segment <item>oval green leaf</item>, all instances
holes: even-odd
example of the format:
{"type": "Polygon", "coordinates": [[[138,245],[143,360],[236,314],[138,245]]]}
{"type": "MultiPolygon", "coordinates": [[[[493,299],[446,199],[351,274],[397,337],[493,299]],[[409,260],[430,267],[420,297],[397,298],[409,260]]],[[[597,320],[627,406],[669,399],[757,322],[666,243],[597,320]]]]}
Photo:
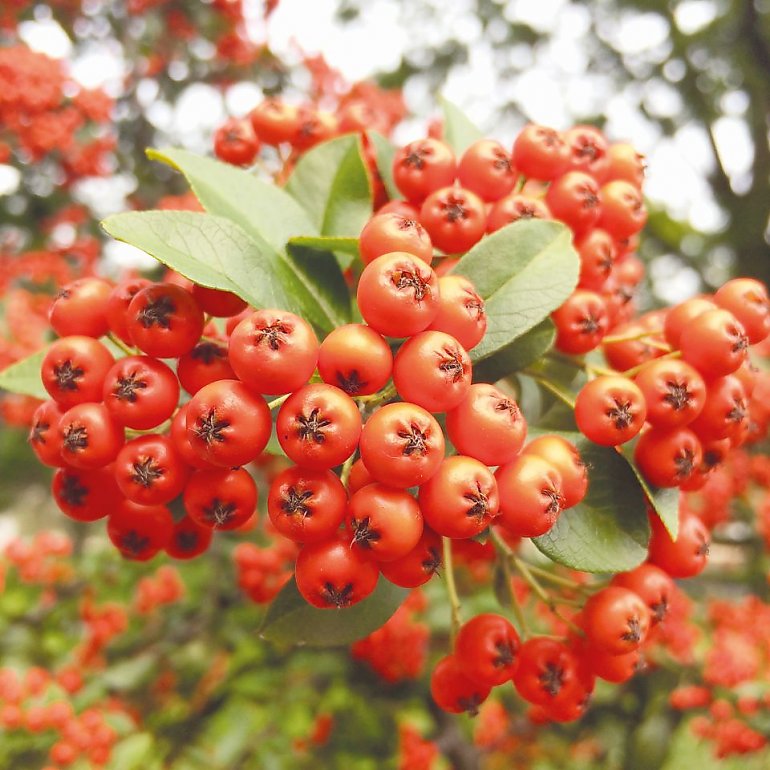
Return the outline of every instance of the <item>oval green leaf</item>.
{"type": "Polygon", "coordinates": [[[443,139],[454,151],[458,158],[462,155],[469,146],[478,140],[484,138],[484,134],[458,107],[442,96],[440,100],[443,114],[443,139]]]}
{"type": "Polygon", "coordinates": [[[231,220],[209,214],[181,211],[124,212],[110,217],[102,223],[104,230],[116,239],[134,245],[195,282],[204,286],[233,292],[256,308],[280,308],[301,315],[321,331],[328,331],[349,319],[349,306],[346,289],[341,297],[338,288],[344,284],[340,271],[331,255],[312,264],[306,260],[294,258],[253,234],[248,234],[231,220]]]}
{"type": "Polygon", "coordinates": [[[574,569],[595,573],[628,571],[646,560],[650,529],[647,517],[645,496],[634,473],[622,456],[613,449],[599,446],[577,433],[559,433],[576,445],[589,469],[589,492],[581,503],[563,512],[552,529],[544,535],[533,540],[538,549],[554,561],[574,569]]]}
{"type": "Polygon", "coordinates": [[[381,576],[375,590],[369,597],[351,607],[343,609],[319,609],[311,606],[301,597],[293,578],[281,591],[268,609],[259,634],[264,638],[278,643],[299,644],[321,647],[346,645],[364,637],[383,625],[395,612],[408,595],[408,589],[399,588],[381,576]]]}
{"type": "Polygon", "coordinates": [[[45,400],[50,397],[43,385],[40,375],[41,364],[47,352],[48,347],[12,364],[0,372],[0,389],[45,400]]]}
{"type": "Polygon", "coordinates": [[[626,444],[621,447],[622,454],[636,476],[649,501],[651,506],[661,520],[672,539],[676,540],[678,533],[680,498],[680,490],[676,488],[661,488],[651,485],[644,477],[634,460],[634,450],[637,440],[626,444]]]}
{"type": "Polygon", "coordinates": [[[372,213],[372,194],[369,176],[362,157],[361,141],[356,134],[348,134],[320,144],[303,155],[289,178],[286,189],[308,214],[316,229],[322,236],[340,236],[357,238],[372,213]]]}
{"type": "Polygon", "coordinates": [[[537,325],[522,335],[498,352],[474,364],[473,375],[475,381],[486,382],[494,382],[523,369],[539,359],[552,347],[555,337],[555,328],[550,318],[546,318],[537,325]]]}
{"type": "Polygon", "coordinates": [[[321,236],[300,236],[291,238],[288,242],[289,248],[296,247],[306,248],[322,252],[326,251],[341,252],[355,257],[359,257],[359,238],[347,237],[321,236]]]}
{"type": "Polygon", "coordinates": [[[375,150],[376,162],[377,170],[388,194],[391,199],[399,199],[404,198],[395,183],[393,175],[393,160],[395,153],[395,148],[387,138],[378,132],[370,131],[368,136],[375,150]]]}
{"type": "Polygon", "coordinates": [[[180,149],[165,148],[160,150],[147,149],[147,157],[171,166],[184,174],[194,193],[207,212],[229,219],[238,225],[258,242],[267,242],[277,251],[282,251],[290,238],[303,235],[317,235],[319,231],[301,206],[283,189],[270,182],[265,181],[242,169],[180,149]]]}
{"type": "Polygon", "coordinates": [[[485,301],[488,324],[486,336],[471,352],[474,364],[500,353],[520,337],[543,321],[570,296],[578,281],[580,260],[572,245],[571,231],[560,222],[532,219],[518,221],[499,230],[483,239],[462,258],[452,272],[469,278],[485,301]]]}

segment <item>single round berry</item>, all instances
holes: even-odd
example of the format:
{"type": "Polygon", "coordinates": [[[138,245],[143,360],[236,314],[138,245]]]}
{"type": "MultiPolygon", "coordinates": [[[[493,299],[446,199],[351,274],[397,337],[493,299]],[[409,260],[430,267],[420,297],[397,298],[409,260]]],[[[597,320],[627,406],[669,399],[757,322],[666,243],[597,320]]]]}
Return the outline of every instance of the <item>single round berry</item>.
{"type": "Polygon", "coordinates": [[[331,539],[303,546],[297,558],[295,572],[295,577],[298,590],[308,603],[322,609],[334,608],[339,609],[349,607],[363,600],[373,592],[378,580],[379,570],[376,563],[358,549],[351,548],[348,539],[336,537],[331,539]]]}
{"type": "Polygon", "coordinates": [[[229,361],[238,378],[257,393],[280,394],[294,391],[306,384],[316,367],[318,358],[319,344],[315,334],[309,324],[295,314],[280,310],[259,310],[240,322],[231,334],[229,342],[229,361]]]}
{"type": "Polygon", "coordinates": [[[454,408],[465,398],[471,385],[472,365],[467,352],[454,338],[444,332],[426,331],[414,336],[403,344],[395,357],[393,368],[393,381],[400,396],[405,400],[416,404],[432,412],[444,412],[454,408]]]}
{"type": "Polygon", "coordinates": [[[696,434],[688,428],[680,428],[665,430],[651,427],[642,434],[634,450],[634,459],[645,477],[651,484],[660,487],[677,487],[689,480],[699,467],[702,461],[702,448],[696,434]]]}
{"type": "Polygon", "coordinates": [[[351,496],[346,517],[346,525],[349,533],[352,537],[352,545],[379,562],[387,562],[403,557],[417,545],[423,530],[423,518],[416,500],[409,493],[374,482],[364,487],[351,496]]]}
{"type": "Polygon", "coordinates": [[[696,576],[705,568],[708,558],[711,537],[707,528],[700,518],[694,514],[680,510],[677,540],[673,540],[658,516],[653,513],[650,517],[652,535],[649,545],[649,561],[663,570],[673,578],[688,578],[696,576]]]}
{"type": "Polygon", "coordinates": [[[706,399],[706,387],[703,379],[697,371],[684,361],[673,359],[663,359],[648,363],[635,377],[635,381],[644,396],[647,407],[647,419],[650,423],[659,427],[670,428],[688,425],[702,412],[706,399]]]}
{"type": "Polygon", "coordinates": [[[135,430],[148,430],[156,427],[171,417],[178,404],[180,391],[177,379],[171,369],[164,363],[150,356],[128,356],[118,360],[105,375],[102,396],[106,407],[113,418],[122,425],[135,430]]]}
{"type": "Polygon", "coordinates": [[[562,134],[551,128],[534,124],[528,124],[517,137],[513,146],[513,163],[520,173],[529,178],[546,181],[555,179],[565,171],[569,162],[569,150],[562,134]]]}
{"type": "Polygon", "coordinates": [[[582,612],[583,627],[590,643],[609,653],[618,655],[632,652],[643,643],[648,633],[651,621],[650,610],[641,598],[632,590],[614,585],[603,589],[591,596],[586,603],[582,612]]]}
{"type": "Polygon", "coordinates": [[[443,536],[454,538],[471,538],[484,531],[498,514],[500,503],[497,483],[491,470],[477,460],[460,454],[445,459],[432,477],[419,488],[419,505],[426,522],[434,531],[443,536]]]}
{"type": "Polygon", "coordinates": [[[555,345],[560,351],[570,354],[583,354],[595,349],[601,342],[609,329],[609,317],[606,303],[600,294],[578,288],[551,316],[557,331],[555,345]]]}
{"type": "Polygon", "coordinates": [[[107,524],[107,534],[112,542],[125,558],[137,561],[147,561],[167,547],[171,540],[174,528],[174,521],[168,509],[164,506],[143,506],[126,500],[110,513],[107,524]]]}
{"type": "Polygon", "coordinates": [[[393,173],[395,184],[403,195],[411,202],[419,204],[434,190],[452,184],[456,176],[457,164],[453,153],[447,144],[432,138],[426,138],[406,145],[396,152],[393,159],[393,173]]]}
{"type": "Polygon", "coordinates": [[[534,537],[542,535],[551,529],[565,507],[566,500],[564,495],[561,475],[554,464],[534,454],[521,454],[513,461],[499,467],[495,473],[500,500],[500,516],[497,522],[510,534],[519,537],[534,537]]]}
{"type": "Polygon", "coordinates": [[[219,530],[231,530],[236,529],[248,521],[255,513],[258,495],[256,484],[247,471],[242,468],[226,469],[196,470],[190,476],[184,489],[184,506],[190,518],[199,525],[219,530]]]}
{"type": "Polygon", "coordinates": [[[425,229],[415,217],[394,213],[379,213],[370,219],[361,232],[359,239],[359,248],[362,261],[365,265],[382,255],[394,252],[406,252],[430,264],[433,258],[433,247],[430,237],[425,229]]]}
{"type": "Polygon", "coordinates": [[[189,402],[186,413],[187,436],[192,450],[202,459],[216,466],[231,467],[243,465],[253,460],[261,454],[268,442],[272,425],[271,415],[266,403],[262,397],[254,394],[242,383],[236,380],[220,380],[203,387],[189,402]]]}
{"type": "Polygon", "coordinates": [[[336,386],[351,396],[361,396],[376,393],[387,383],[391,376],[393,365],[393,356],[389,346],[382,336],[371,328],[362,324],[349,324],[334,329],[321,343],[318,356],[318,370],[324,382],[336,386]]]}
{"type": "Polygon", "coordinates": [[[388,562],[382,562],[380,566],[383,576],[396,585],[407,588],[415,588],[428,582],[440,569],[442,562],[442,544],[441,537],[428,527],[424,525],[422,534],[415,547],[402,557],[388,562]]]}
{"type": "Polygon", "coordinates": [[[68,284],[60,290],[49,310],[49,321],[54,331],[61,337],[73,335],[82,335],[97,338],[107,333],[109,329],[106,313],[109,299],[113,289],[112,285],[105,280],[93,277],[86,277],[68,284]]]}
{"type": "Polygon", "coordinates": [[[67,408],[83,403],[101,401],[103,385],[106,375],[116,361],[104,345],[91,337],[78,335],[62,338],[51,344],[43,359],[41,366],[41,378],[46,391],[60,406],[67,408]]]}
{"type": "Polygon", "coordinates": [[[99,403],[83,403],[70,408],[60,419],[58,429],[61,445],[60,454],[67,465],[80,469],[92,469],[104,467],[115,459],[124,441],[124,430],[115,422],[103,404],[99,403]]]}
{"type": "Polygon", "coordinates": [[[361,275],[357,290],[357,300],[360,311],[366,323],[382,335],[394,337],[408,337],[426,329],[435,319],[439,311],[439,288],[437,276],[425,262],[405,252],[393,252],[379,257],[367,265],[361,275]]]}
{"type": "Polygon", "coordinates": [[[395,487],[406,488],[423,484],[437,471],[444,457],[445,445],[443,433],[439,424],[431,414],[419,406],[409,403],[397,403],[384,406],[369,417],[362,430],[360,442],[361,457],[367,469],[376,480],[395,487]]]}
{"type": "Polygon", "coordinates": [[[429,195],[422,204],[420,215],[420,221],[429,234],[433,245],[447,254],[459,254],[467,251],[480,240],[486,230],[486,213],[483,201],[474,193],[461,187],[449,186],[437,190],[429,195]]]}
{"type": "Polygon", "coordinates": [[[499,614],[485,613],[476,616],[462,626],[458,632],[455,644],[455,654],[465,674],[474,681],[491,686],[497,686],[512,679],[518,665],[518,653],[520,646],[519,636],[512,624],[499,614]]]}
{"type": "Polygon", "coordinates": [[[583,434],[596,443],[606,446],[615,446],[627,442],[639,432],[644,424],[647,412],[646,402],[643,393],[633,381],[621,376],[601,376],[588,382],[578,394],[575,404],[575,418],[578,427],[583,434]]]}
{"type": "Polygon", "coordinates": [[[679,342],[683,359],[694,367],[707,379],[731,374],[739,368],[747,358],[749,341],[744,328],[732,313],[721,308],[707,311],[698,315],[684,325],[679,342]]]}
{"type": "Polygon", "coordinates": [[[536,219],[550,219],[551,215],[547,205],[541,200],[532,196],[517,193],[506,196],[493,204],[487,215],[486,231],[491,234],[505,226],[521,220],[536,219]]]}
{"type": "Polygon", "coordinates": [[[447,434],[459,453],[473,457],[486,465],[495,466],[511,462],[519,453],[526,437],[527,424],[516,401],[492,385],[484,383],[477,383],[471,385],[463,401],[446,415],[447,434]]]}
{"type": "Polygon", "coordinates": [[[114,465],[115,479],[121,491],[128,499],[141,505],[162,505],[170,502],[182,492],[188,475],[188,468],[170,437],[154,434],[149,434],[134,439],[126,443],[119,452],[114,465]]]}
{"type": "Polygon", "coordinates": [[[484,300],[480,296],[470,280],[461,275],[446,275],[439,278],[439,312],[428,329],[446,333],[455,338],[466,351],[471,350],[483,339],[487,328],[487,319],[484,300]]]}
{"type": "Polygon", "coordinates": [[[361,416],[357,405],[348,395],[338,388],[324,383],[315,383],[294,392],[281,407],[276,420],[276,430],[279,443],[289,458],[301,466],[320,470],[331,468],[344,462],[355,451],[361,432],[361,416]]]}
{"type": "Polygon", "coordinates": [[[495,201],[511,192],[516,181],[517,175],[513,165],[511,154],[507,152],[498,141],[487,139],[480,139],[467,148],[460,160],[457,173],[460,184],[486,201],[495,201]]]}
{"type": "Polygon", "coordinates": [[[452,713],[466,713],[472,716],[476,715],[480,706],[488,696],[490,691],[490,686],[474,680],[465,674],[461,662],[456,655],[447,655],[438,662],[432,672],[430,685],[432,698],[438,706],[445,711],[452,713]]]}
{"type": "Polygon", "coordinates": [[[267,505],[269,517],[278,532],[297,543],[318,542],[332,537],[344,519],[348,498],[344,487],[338,476],[329,470],[315,470],[293,466],[278,474],[271,482],[267,505]]]}
{"type": "Polygon", "coordinates": [[[135,345],[148,355],[160,358],[176,358],[190,351],[200,339],[204,325],[204,315],[191,293],[185,289],[170,283],[152,285],[140,290],[130,302],[127,312],[127,329],[130,337],[135,345]]]}

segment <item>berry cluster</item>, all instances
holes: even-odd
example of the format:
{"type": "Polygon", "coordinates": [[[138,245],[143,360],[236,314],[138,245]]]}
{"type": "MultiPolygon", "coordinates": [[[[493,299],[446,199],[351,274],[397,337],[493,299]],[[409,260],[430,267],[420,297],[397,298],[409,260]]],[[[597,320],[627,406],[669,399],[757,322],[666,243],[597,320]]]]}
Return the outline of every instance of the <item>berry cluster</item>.
{"type": "MultiPolygon", "coordinates": [[[[30,440],[40,460],[57,468],[52,487],[58,506],[73,519],[91,521],[105,517],[111,542],[128,558],[146,560],[163,550],[180,559],[205,552],[215,533],[253,525],[259,494],[248,465],[261,459],[273,434],[289,463],[269,478],[265,504],[275,544],[262,548],[243,542],[235,551],[240,585],[258,602],[269,601],[294,573],[297,589],[309,604],[320,609],[349,607],[371,596],[381,578],[408,589],[422,586],[444,565],[452,608],[453,650],[433,669],[432,696],[445,711],[475,713],[492,688],[511,681],[537,720],[569,721],[581,717],[597,677],[624,682],[642,666],[642,652],[654,642],[674,646],[678,630],[671,609],[679,600],[672,578],[696,576],[705,566],[711,534],[703,519],[683,505],[675,541],[652,510],[648,562],[605,583],[581,584],[545,573],[572,593],[565,600],[579,610],[567,619],[516,553],[520,539],[544,536],[564,511],[584,501],[589,475],[577,447],[561,435],[539,435],[527,443],[527,422],[506,383],[473,382],[471,354],[488,329],[484,300],[471,281],[451,268],[485,235],[524,217],[555,218],[570,226],[581,263],[580,286],[554,314],[557,354],[587,380],[573,405],[578,429],[594,443],[615,448],[641,433],[633,455],[640,471],[654,487],[700,488],[733,448],[763,432],[750,426],[755,375],[747,351],[770,333],[770,306],[764,286],[746,279],[731,281],[715,293],[634,320],[630,289],[644,274],[632,244],[646,217],[641,197],[642,161],[628,145],[610,145],[596,129],[580,126],[562,134],[530,125],[517,138],[510,154],[494,140],[477,141],[457,160],[447,144],[434,137],[414,142],[394,153],[393,177],[405,200],[387,202],[365,224],[359,238],[360,261],[349,274],[362,322],[339,326],[320,340],[307,320],[283,309],[250,309],[238,296],[174,278],[168,281],[82,279],[66,286],[51,308],[49,321],[59,336],[42,360],[42,380],[51,398],[36,410],[30,440]],[[486,612],[462,624],[452,573],[453,552],[481,569],[492,557],[515,566],[528,586],[562,624],[557,638],[520,632],[503,616],[486,612]],[[575,357],[602,347],[607,366],[575,357]]],[[[404,612],[356,648],[390,679],[401,675],[398,666],[381,665],[382,644],[424,638],[404,612]]],[[[250,115],[265,141],[308,149],[291,134],[268,134],[264,126],[296,129],[291,107],[271,101],[250,115]]],[[[759,402],[756,420],[768,422],[759,402]]]]}

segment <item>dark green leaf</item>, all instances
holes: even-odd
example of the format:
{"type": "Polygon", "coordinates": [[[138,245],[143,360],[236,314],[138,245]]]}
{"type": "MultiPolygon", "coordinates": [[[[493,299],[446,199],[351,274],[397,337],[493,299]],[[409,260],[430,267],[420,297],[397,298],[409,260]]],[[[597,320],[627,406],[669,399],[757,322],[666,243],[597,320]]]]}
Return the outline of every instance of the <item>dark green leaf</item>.
{"type": "Polygon", "coordinates": [[[500,560],[496,560],[493,575],[493,590],[496,599],[499,605],[506,610],[510,609],[514,600],[510,580],[505,570],[501,565],[500,560]]]}
{"type": "Polygon", "coordinates": [[[395,148],[388,139],[379,133],[371,130],[368,135],[375,149],[377,168],[389,197],[392,199],[401,199],[403,196],[395,184],[393,176],[393,160],[395,153],[395,148]]]}
{"type": "MultiPolygon", "coordinates": [[[[546,318],[536,326],[523,334],[497,353],[482,360],[474,365],[473,374],[475,381],[494,382],[526,367],[543,356],[551,347],[555,338],[555,328],[550,318],[546,318]]],[[[474,349],[470,352],[472,360],[474,356],[474,349]]]]}
{"type": "Polygon", "coordinates": [[[40,372],[42,362],[47,352],[46,348],[14,363],[0,372],[0,389],[41,399],[46,399],[50,398],[42,383],[40,372]]]}
{"type": "Polygon", "coordinates": [[[579,258],[571,243],[571,231],[561,223],[535,219],[518,221],[501,229],[482,240],[461,259],[452,272],[469,278],[485,301],[488,320],[488,328],[485,337],[472,351],[474,362],[482,361],[502,352],[521,336],[540,324],[569,297],[577,283],[579,271],[579,258]]]}
{"type": "Polygon", "coordinates": [[[442,97],[441,102],[443,114],[443,139],[454,151],[458,159],[467,148],[477,140],[484,138],[484,134],[456,105],[442,97]]]}
{"type": "Polygon", "coordinates": [[[348,300],[341,302],[326,286],[334,286],[334,279],[343,280],[333,258],[315,267],[308,267],[304,260],[298,261],[253,234],[248,235],[236,224],[227,218],[192,212],[172,211],[148,211],[119,214],[108,218],[102,224],[105,230],[116,239],[132,244],[199,284],[233,292],[257,308],[278,308],[297,313],[325,332],[347,319],[348,300]]]}
{"type": "Polygon", "coordinates": [[[561,433],[566,438],[575,443],[589,469],[589,489],[585,499],[578,505],[562,513],[555,525],[547,534],[533,540],[536,546],[551,559],[572,568],[588,572],[616,572],[630,570],[645,560],[650,533],[644,494],[633,472],[624,459],[614,449],[598,446],[579,434],[561,433]]]}
{"type": "Polygon", "coordinates": [[[679,488],[658,488],[649,484],[634,461],[634,449],[637,442],[631,441],[621,447],[623,456],[633,471],[652,506],[672,538],[676,540],[678,533],[680,498],[679,488]]]}
{"type": "Polygon", "coordinates": [[[348,134],[318,145],[302,156],[290,177],[286,189],[305,210],[319,233],[326,236],[340,236],[357,238],[372,213],[372,194],[370,181],[362,156],[362,150],[359,137],[354,134],[348,134]]]}
{"type": "Polygon", "coordinates": [[[314,288],[316,298],[329,313],[336,326],[351,322],[351,298],[350,291],[341,271],[339,261],[334,253],[312,248],[289,242],[287,246],[288,254],[296,271],[304,280],[307,285],[314,288]]]}
{"type": "Polygon", "coordinates": [[[359,242],[357,238],[349,237],[317,236],[301,236],[292,238],[288,242],[289,246],[303,247],[322,252],[342,252],[357,257],[359,254],[359,242]]]}
{"type": "Polygon", "coordinates": [[[304,210],[286,191],[272,183],[257,178],[245,170],[179,149],[170,148],[161,150],[147,149],[148,158],[168,164],[184,174],[197,198],[209,213],[230,219],[258,242],[267,242],[276,251],[282,251],[287,241],[294,236],[318,234],[319,230],[312,222],[304,210]]]}
{"type": "Polygon", "coordinates": [[[393,614],[407,596],[409,590],[398,587],[381,577],[373,594],[352,607],[344,609],[318,609],[311,606],[300,595],[293,579],[285,586],[269,607],[260,631],[263,638],[280,643],[305,644],[312,646],[334,646],[345,645],[364,637],[383,625],[393,614]]]}

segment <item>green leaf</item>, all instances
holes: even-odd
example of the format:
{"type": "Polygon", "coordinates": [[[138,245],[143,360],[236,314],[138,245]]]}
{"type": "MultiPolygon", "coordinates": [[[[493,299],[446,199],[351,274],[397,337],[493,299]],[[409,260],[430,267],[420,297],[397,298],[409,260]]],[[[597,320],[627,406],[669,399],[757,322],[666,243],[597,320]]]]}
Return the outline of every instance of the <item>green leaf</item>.
{"type": "Polygon", "coordinates": [[[246,171],[210,158],[199,156],[182,149],[166,148],[161,150],[147,149],[147,156],[151,159],[166,163],[184,174],[194,193],[207,212],[230,219],[258,242],[267,242],[275,251],[282,252],[287,241],[294,236],[318,234],[319,230],[312,222],[301,206],[283,189],[270,182],[262,181],[246,171]]]}
{"type": "Polygon", "coordinates": [[[659,517],[673,540],[677,539],[678,533],[680,498],[680,492],[678,488],[659,488],[649,484],[634,461],[634,450],[638,439],[624,444],[621,448],[622,454],[635,474],[653,509],[659,517]]]}
{"type": "Polygon", "coordinates": [[[650,531],[646,511],[645,496],[633,472],[625,460],[614,449],[598,446],[578,433],[559,433],[576,445],[589,470],[589,487],[587,495],[581,503],[563,512],[552,529],[546,534],[533,540],[538,549],[553,560],[574,569],[589,572],[618,572],[633,569],[646,559],[650,531]]]}
{"type": "MultiPolygon", "coordinates": [[[[516,339],[497,353],[482,360],[474,365],[473,374],[475,380],[483,382],[494,382],[523,369],[542,357],[552,347],[555,337],[555,328],[550,318],[546,318],[537,325],[516,339]]],[[[471,358],[474,358],[474,350],[470,351],[471,358]]]]}
{"type": "Polygon", "coordinates": [[[341,252],[357,257],[359,256],[359,243],[358,238],[348,237],[318,236],[300,236],[289,239],[288,244],[289,247],[301,247],[324,252],[328,251],[341,252]]]}
{"type": "Polygon", "coordinates": [[[375,149],[376,161],[377,169],[390,199],[399,199],[404,198],[395,183],[393,175],[393,160],[396,150],[395,148],[387,138],[378,132],[370,131],[368,136],[375,149]]]}
{"type": "Polygon", "coordinates": [[[343,609],[318,609],[308,604],[300,595],[293,579],[284,587],[268,609],[260,631],[263,638],[280,643],[303,644],[320,647],[346,645],[366,636],[384,624],[398,608],[407,596],[408,590],[396,586],[380,576],[377,587],[371,595],[352,607],[343,609]]]}
{"type": "Polygon", "coordinates": [[[315,297],[332,319],[335,327],[351,321],[352,308],[350,290],[341,271],[340,261],[333,252],[306,247],[290,241],[287,245],[287,250],[293,265],[309,286],[314,287],[315,297]]]}
{"type": "Polygon", "coordinates": [[[137,770],[144,767],[151,756],[153,749],[153,739],[149,733],[135,733],[116,744],[111,755],[110,766],[111,770],[137,770]]]}
{"type": "Polygon", "coordinates": [[[127,659],[113,665],[102,674],[101,678],[103,683],[112,689],[119,691],[133,690],[149,677],[156,667],[156,661],[155,656],[149,653],[145,653],[136,657],[127,659]]]}
{"type": "Polygon", "coordinates": [[[302,156],[289,179],[286,189],[305,210],[319,233],[326,236],[340,236],[357,238],[372,213],[372,194],[369,176],[363,161],[360,139],[356,134],[348,134],[318,145],[302,156]]]}
{"type": "Polygon", "coordinates": [[[466,254],[451,272],[468,277],[485,300],[488,326],[485,338],[471,351],[474,364],[504,352],[514,341],[540,324],[569,297],[577,284],[580,264],[579,258],[572,245],[571,231],[560,222],[529,219],[508,225],[483,239],[466,254]]]}
{"type": "Polygon", "coordinates": [[[335,280],[342,281],[341,273],[332,258],[314,266],[290,256],[253,234],[248,235],[234,222],[223,217],[184,211],[148,211],[123,213],[109,217],[102,224],[103,228],[116,239],[132,244],[200,285],[234,292],[256,308],[279,308],[293,312],[305,318],[320,330],[327,331],[344,322],[348,316],[349,304],[334,294],[335,280]]]}
{"type": "Polygon", "coordinates": [[[440,101],[443,113],[443,139],[454,151],[458,158],[472,144],[478,140],[484,138],[483,132],[453,103],[441,97],[440,101]]]}
{"type": "Polygon", "coordinates": [[[41,399],[49,399],[50,397],[43,385],[40,375],[41,364],[47,352],[48,347],[14,363],[0,371],[0,389],[41,399]]]}

